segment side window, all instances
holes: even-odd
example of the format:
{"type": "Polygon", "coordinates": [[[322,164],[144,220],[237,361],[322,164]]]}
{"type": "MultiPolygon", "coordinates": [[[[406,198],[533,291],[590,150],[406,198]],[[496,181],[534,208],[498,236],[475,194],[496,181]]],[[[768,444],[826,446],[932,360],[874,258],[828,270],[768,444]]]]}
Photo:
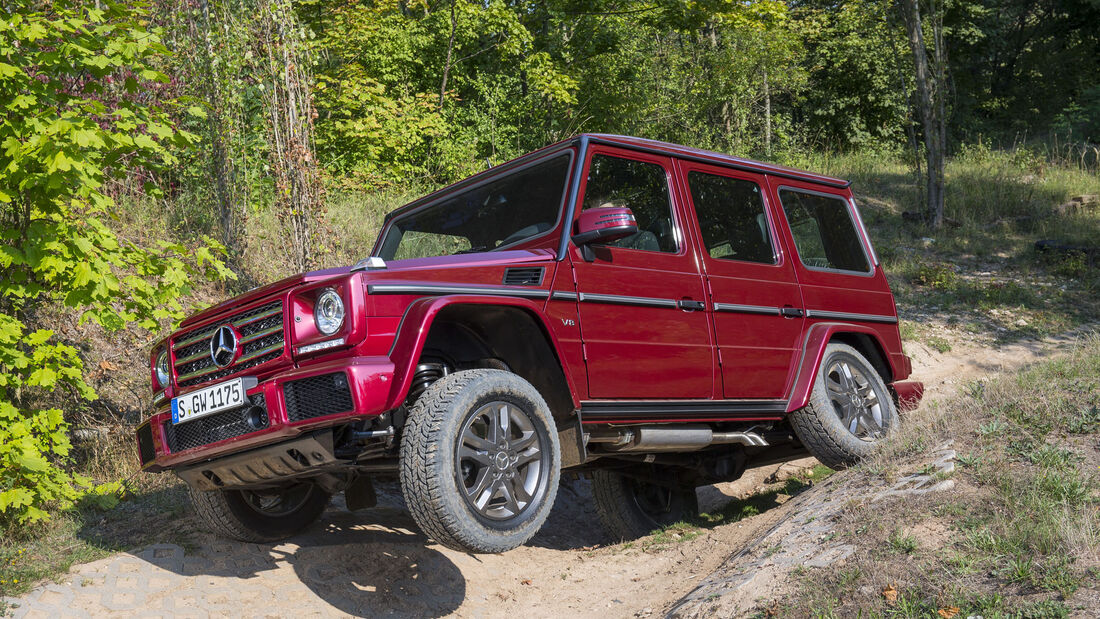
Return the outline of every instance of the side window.
{"type": "Polygon", "coordinates": [[[810,193],[789,189],[781,189],[780,198],[801,262],[808,267],[861,272],[866,274],[870,269],[866,254],[849,211],[847,202],[841,198],[810,193]]]}
{"type": "Polygon", "coordinates": [[[639,230],[638,234],[606,244],[615,247],[673,253],[679,251],[670,203],[666,171],[660,165],[597,154],[591,160],[582,210],[606,207],[627,207],[631,209],[638,223],[639,230]]]}
{"type": "Polygon", "coordinates": [[[716,258],[771,264],[777,262],[770,234],[761,191],[758,185],[751,181],[693,171],[688,174],[689,186],[704,244],[710,256],[716,258]]]}

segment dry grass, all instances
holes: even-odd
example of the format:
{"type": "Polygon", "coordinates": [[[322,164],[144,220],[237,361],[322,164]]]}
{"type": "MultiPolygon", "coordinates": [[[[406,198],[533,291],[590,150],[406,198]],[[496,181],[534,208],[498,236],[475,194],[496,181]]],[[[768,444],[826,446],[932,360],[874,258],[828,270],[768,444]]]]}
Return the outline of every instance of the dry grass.
{"type": "Polygon", "coordinates": [[[1014,375],[972,384],[967,393],[949,402],[920,409],[877,456],[861,464],[856,474],[875,475],[889,480],[920,465],[928,451],[950,437],[959,455],[954,491],[850,507],[844,515],[838,531],[860,550],[843,567],[803,572],[799,597],[787,606],[791,616],[847,617],[857,616],[937,617],[941,609],[959,608],[962,616],[1066,617],[1072,611],[1094,608],[1100,594],[1095,578],[1100,550],[1100,485],[1096,474],[1100,461],[1098,416],[1100,412],[1100,334],[1083,338],[1068,358],[1047,362],[1014,375]],[[891,586],[899,593],[892,603],[882,591],[891,586]]]}

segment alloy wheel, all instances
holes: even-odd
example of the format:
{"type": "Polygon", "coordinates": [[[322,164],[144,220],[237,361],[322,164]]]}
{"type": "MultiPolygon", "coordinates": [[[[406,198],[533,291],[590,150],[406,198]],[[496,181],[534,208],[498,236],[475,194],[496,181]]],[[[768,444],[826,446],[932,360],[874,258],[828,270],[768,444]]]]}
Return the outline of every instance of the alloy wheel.
{"type": "Polygon", "coordinates": [[[493,521],[501,521],[514,518],[539,499],[545,491],[545,471],[549,466],[550,453],[546,449],[528,413],[516,405],[499,400],[483,405],[473,413],[463,426],[456,455],[456,475],[466,501],[480,517],[493,521]]]}
{"type": "Polygon", "coordinates": [[[864,441],[873,441],[885,436],[883,416],[883,407],[879,395],[863,369],[845,359],[838,359],[830,362],[825,375],[825,383],[830,401],[837,415],[848,432],[864,441]]]}

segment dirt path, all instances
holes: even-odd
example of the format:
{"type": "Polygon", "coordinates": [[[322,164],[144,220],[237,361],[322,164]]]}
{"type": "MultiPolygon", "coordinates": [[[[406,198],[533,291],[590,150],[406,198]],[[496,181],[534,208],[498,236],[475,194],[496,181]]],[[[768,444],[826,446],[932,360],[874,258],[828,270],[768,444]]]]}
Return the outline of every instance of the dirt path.
{"type": "MultiPolygon", "coordinates": [[[[159,616],[434,616],[487,617],[541,616],[629,617],[660,616],[735,553],[775,525],[786,513],[782,506],[736,523],[703,530],[698,537],[656,543],[655,537],[624,544],[609,541],[598,525],[587,481],[565,482],[547,526],[528,545],[501,555],[466,555],[429,543],[406,513],[394,486],[381,488],[379,507],[351,514],[335,503],[309,532],[279,546],[242,544],[211,537],[190,517],[174,525],[193,530],[185,547],[162,544],[75,567],[63,583],[43,586],[13,602],[15,616],[132,616],[140,613],[159,616]]],[[[1023,342],[990,349],[959,341],[945,354],[917,344],[910,345],[915,377],[926,381],[930,401],[948,396],[970,381],[1065,352],[1073,345],[1075,334],[1037,342],[1023,342]]],[[[779,467],[772,466],[750,471],[739,481],[699,490],[702,510],[715,511],[731,498],[755,494],[779,467]]],[[[785,471],[814,465],[813,459],[784,464],[785,471]]]]}

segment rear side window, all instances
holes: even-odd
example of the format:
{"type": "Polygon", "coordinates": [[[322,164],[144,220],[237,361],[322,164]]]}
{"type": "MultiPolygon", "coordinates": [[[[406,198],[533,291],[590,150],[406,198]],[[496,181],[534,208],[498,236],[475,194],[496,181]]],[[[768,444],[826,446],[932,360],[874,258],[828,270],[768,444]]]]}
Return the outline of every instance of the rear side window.
{"type": "Polygon", "coordinates": [[[868,259],[853,221],[846,201],[839,197],[829,196],[790,189],[780,189],[780,199],[801,261],[806,267],[868,273],[870,269],[868,259]]]}
{"type": "Polygon", "coordinates": [[[710,256],[716,258],[770,264],[776,261],[764,208],[764,203],[759,186],[751,181],[693,171],[687,177],[704,244],[710,256]]]}

